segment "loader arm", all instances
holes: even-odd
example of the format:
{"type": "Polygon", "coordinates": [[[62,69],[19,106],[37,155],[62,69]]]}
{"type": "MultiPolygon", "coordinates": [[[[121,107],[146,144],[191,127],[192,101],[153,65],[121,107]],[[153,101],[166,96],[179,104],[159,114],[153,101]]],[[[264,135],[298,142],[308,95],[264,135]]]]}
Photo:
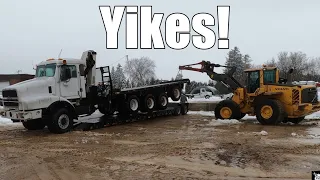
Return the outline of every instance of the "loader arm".
{"type": "MultiPolygon", "coordinates": [[[[219,83],[223,83],[224,86],[228,89],[229,93],[233,93],[237,88],[243,88],[243,84],[242,86],[233,76],[234,72],[236,71],[236,67],[225,66],[217,64],[212,63],[208,61],[200,61],[202,62],[187,65],[179,66],[179,70],[187,70],[194,71],[198,72],[205,73],[213,80],[219,83]],[[224,74],[225,73],[221,74],[214,72],[214,68],[217,67],[221,67],[228,68],[230,69],[228,73],[224,74]],[[197,68],[191,67],[195,65],[201,65],[201,68],[197,68]]],[[[218,87],[217,90],[219,91],[218,87]]]]}

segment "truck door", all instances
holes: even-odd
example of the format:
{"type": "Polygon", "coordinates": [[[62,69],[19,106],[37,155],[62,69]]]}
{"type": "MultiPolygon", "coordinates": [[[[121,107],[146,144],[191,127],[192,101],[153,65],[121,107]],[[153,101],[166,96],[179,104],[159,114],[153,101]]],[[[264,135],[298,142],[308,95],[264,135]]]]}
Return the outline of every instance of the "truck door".
{"type": "Polygon", "coordinates": [[[60,92],[61,96],[67,99],[73,99],[80,98],[80,88],[78,76],[78,70],[76,65],[62,65],[61,68],[60,79],[61,77],[60,86],[60,92]],[[70,74],[67,76],[71,76],[67,78],[64,78],[68,73],[65,72],[68,71],[69,71],[70,74]]]}

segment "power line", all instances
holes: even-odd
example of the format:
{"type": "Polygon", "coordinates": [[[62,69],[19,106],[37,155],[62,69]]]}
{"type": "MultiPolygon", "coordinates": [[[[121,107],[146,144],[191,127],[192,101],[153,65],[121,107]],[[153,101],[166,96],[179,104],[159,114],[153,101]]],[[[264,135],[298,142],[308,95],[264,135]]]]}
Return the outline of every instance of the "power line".
{"type": "Polygon", "coordinates": [[[123,60],[125,57],[127,61],[128,59],[128,55],[126,55],[121,58],[117,60],[110,64],[110,66],[116,63],[119,63],[119,61],[123,60]]]}

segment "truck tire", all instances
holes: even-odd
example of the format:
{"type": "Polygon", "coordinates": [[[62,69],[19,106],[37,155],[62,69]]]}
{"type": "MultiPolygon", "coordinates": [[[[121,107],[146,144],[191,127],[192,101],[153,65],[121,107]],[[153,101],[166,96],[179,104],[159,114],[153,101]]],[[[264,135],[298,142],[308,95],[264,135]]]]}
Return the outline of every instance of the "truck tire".
{"type": "Polygon", "coordinates": [[[174,111],[174,115],[177,116],[181,115],[181,107],[179,106],[175,108],[174,111]]]}
{"type": "Polygon", "coordinates": [[[209,99],[210,97],[211,96],[207,95],[206,94],[205,99],[209,99]]]}
{"type": "Polygon", "coordinates": [[[167,97],[166,93],[163,93],[159,94],[159,95],[157,99],[157,101],[158,109],[159,109],[163,110],[167,108],[168,104],[168,95],[167,97]]]}
{"type": "Polygon", "coordinates": [[[261,125],[276,125],[280,123],[284,120],[284,109],[282,104],[280,101],[271,99],[264,99],[264,100],[259,102],[256,107],[255,112],[257,119],[261,125]]]}
{"type": "Polygon", "coordinates": [[[42,119],[36,119],[34,120],[30,120],[23,122],[22,123],[25,128],[29,130],[41,130],[46,126],[42,119]]]}
{"type": "Polygon", "coordinates": [[[171,99],[174,101],[178,101],[180,99],[181,95],[181,88],[180,88],[177,86],[176,86],[172,88],[170,94],[169,94],[171,99]]]}
{"type": "Polygon", "coordinates": [[[156,104],[155,97],[151,94],[146,95],[143,99],[143,105],[142,103],[143,109],[142,107],[143,111],[144,111],[148,112],[153,110],[155,108],[156,104]]]}
{"type": "Polygon", "coordinates": [[[110,114],[114,114],[115,111],[113,109],[109,110],[106,106],[107,105],[101,104],[99,104],[98,107],[98,109],[100,113],[105,115],[110,114]]]}
{"type": "Polygon", "coordinates": [[[214,111],[215,113],[215,118],[218,119],[237,119],[239,118],[241,114],[240,114],[241,112],[238,104],[231,100],[221,100],[216,106],[214,111]]]}
{"type": "Polygon", "coordinates": [[[57,111],[53,113],[51,118],[48,121],[48,125],[47,125],[50,132],[57,134],[61,134],[70,131],[73,126],[73,119],[70,113],[67,108],[61,108],[63,109],[58,109],[57,111]]]}
{"type": "Polygon", "coordinates": [[[135,95],[131,95],[127,100],[127,110],[128,108],[129,112],[134,113],[138,112],[140,108],[140,103],[139,98],[135,95]]]}
{"type": "Polygon", "coordinates": [[[188,106],[186,104],[182,104],[181,107],[181,113],[182,115],[186,115],[188,111],[188,106]]]}

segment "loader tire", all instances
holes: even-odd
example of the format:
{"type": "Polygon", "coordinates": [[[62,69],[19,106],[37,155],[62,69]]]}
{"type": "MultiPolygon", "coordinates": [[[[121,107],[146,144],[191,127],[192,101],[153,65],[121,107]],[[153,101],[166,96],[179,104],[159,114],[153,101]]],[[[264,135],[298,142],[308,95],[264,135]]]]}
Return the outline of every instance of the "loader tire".
{"type": "Polygon", "coordinates": [[[49,119],[48,120],[48,128],[51,133],[60,134],[65,133],[71,130],[73,126],[73,119],[69,111],[65,108],[62,108],[53,113],[51,118],[49,119]]]}
{"type": "Polygon", "coordinates": [[[24,127],[28,130],[41,130],[46,126],[42,119],[34,119],[36,120],[31,120],[23,122],[22,123],[24,127]]]}
{"type": "Polygon", "coordinates": [[[265,125],[276,125],[280,123],[284,120],[284,114],[285,114],[283,106],[281,102],[277,100],[269,99],[264,99],[264,100],[259,102],[256,107],[255,110],[256,117],[260,124],[265,125]]]}
{"type": "Polygon", "coordinates": [[[242,118],[246,116],[246,114],[241,112],[240,111],[240,116],[239,116],[235,119],[239,120],[243,119],[242,118]]]}
{"type": "Polygon", "coordinates": [[[303,117],[295,118],[285,118],[285,122],[290,122],[296,124],[298,124],[305,119],[304,115],[303,117]]]}
{"type": "Polygon", "coordinates": [[[240,108],[238,104],[231,100],[221,100],[216,106],[214,111],[215,113],[215,118],[218,119],[239,119],[241,117],[241,113],[240,108]]]}

